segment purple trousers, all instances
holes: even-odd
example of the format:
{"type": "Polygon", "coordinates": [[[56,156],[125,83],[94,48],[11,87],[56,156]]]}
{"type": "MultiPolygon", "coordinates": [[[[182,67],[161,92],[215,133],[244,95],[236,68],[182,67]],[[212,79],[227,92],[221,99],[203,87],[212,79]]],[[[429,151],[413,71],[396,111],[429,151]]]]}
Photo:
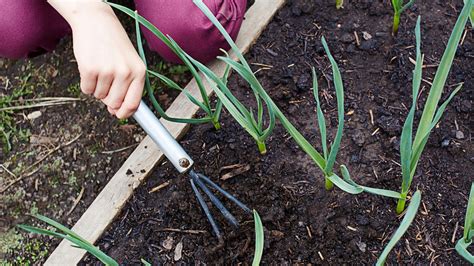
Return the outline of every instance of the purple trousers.
{"type": "MultiPolygon", "coordinates": [[[[68,23],[44,0],[0,0],[0,57],[14,58],[29,57],[53,50],[61,38],[71,33],[68,23]]],[[[220,54],[219,48],[228,50],[229,46],[219,32],[202,12],[189,0],[135,0],[136,10],[164,33],[169,35],[189,54],[201,62],[208,62],[220,54]]],[[[247,0],[203,0],[231,36],[235,39],[240,28],[246,8],[247,0]]],[[[146,29],[141,28],[151,50],[155,51],[168,61],[179,62],[178,58],[169,50],[167,46],[146,29]]]]}

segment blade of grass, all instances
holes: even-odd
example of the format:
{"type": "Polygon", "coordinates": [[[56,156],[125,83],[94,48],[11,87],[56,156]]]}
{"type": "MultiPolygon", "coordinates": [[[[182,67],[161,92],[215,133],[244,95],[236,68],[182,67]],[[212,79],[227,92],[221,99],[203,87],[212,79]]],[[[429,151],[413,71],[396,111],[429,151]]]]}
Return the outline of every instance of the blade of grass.
{"type": "Polygon", "coordinates": [[[256,266],[260,265],[260,262],[263,254],[264,242],[264,234],[263,225],[259,215],[256,210],[253,210],[254,219],[255,227],[255,251],[252,266],[256,266]]]}
{"type": "Polygon", "coordinates": [[[400,225],[397,229],[388,243],[379,257],[376,263],[377,266],[384,265],[387,258],[390,252],[397,243],[402,237],[405,233],[413,221],[417,213],[421,200],[421,193],[418,189],[414,194],[408,207],[404,217],[400,225]]]}

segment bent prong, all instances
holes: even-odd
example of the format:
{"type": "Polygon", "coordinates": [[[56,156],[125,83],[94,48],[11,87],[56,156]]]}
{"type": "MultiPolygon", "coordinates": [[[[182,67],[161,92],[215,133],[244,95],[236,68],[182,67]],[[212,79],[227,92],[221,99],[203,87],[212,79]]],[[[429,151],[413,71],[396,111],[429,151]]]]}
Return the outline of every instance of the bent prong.
{"type": "Polygon", "coordinates": [[[252,213],[251,209],[249,208],[243,203],[233,196],[233,195],[226,191],[207,177],[201,174],[197,174],[200,178],[224,195],[227,198],[232,201],[237,205],[243,210],[246,212],[251,213],[252,213]]]}
{"type": "Polygon", "coordinates": [[[222,241],[222,235],[218,226],[211,214],[209,209],[201,194],[198,190],[194,182],[195,177],[191,176],[193,177],[190,180],[191,185],[195,195],[208,220],[209,221],[214,232],[219,241],[222,241]]]}
{"type": "Polygon", "coordinates": [[[219,210],[227,221],[228,220],[233,226],[237,227],[240,225],[239,224],[235,217],[229,212],[218,198],[210,191],[208,187],[206,187],[204,183],[200,180],[201,176],[195,175],[197,176],[193,176],[193,179],[196,184],[200,187],[209,198],[211,201],[219,210]]]}

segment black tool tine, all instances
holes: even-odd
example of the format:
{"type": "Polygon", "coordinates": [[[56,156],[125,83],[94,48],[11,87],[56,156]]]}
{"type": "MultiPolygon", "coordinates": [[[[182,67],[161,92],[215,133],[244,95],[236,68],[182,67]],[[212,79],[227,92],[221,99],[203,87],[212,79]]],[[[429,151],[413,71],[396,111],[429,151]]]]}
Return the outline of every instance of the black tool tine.
{"type": "Polygon", "coordinates": [[[251,213],[252,213],[251,209],[249,208],[243,203],[233,196],[233,195],[226,191],[207,177],[201,174],[197,174],[200,178],[217,190],[230,200],[234,202],[236,204],[243,210],[246,212],[251,213]]]}
{"type": "Polygon", "coordinates": [[[207,188],[203,182],[201,181],[199,176],[194,176],[193,179],[196,183],[205,193],[209,198],[211,201],[219,210],[223,215],[233,226],[238,227],[239,225],[238,221],[236,219],[227,209],[217,197],[210,191],[208,187],[207,188]]]}
{"type": "Polygon", "coordinates": [[[209,221],[214,232],[216,236],[219,240],[221,243],[222,239],[222,235],[218,226],[209,210],[208,206],[204,200],[202,195],[198,190],[194,182],[196,178],[192,176],[190,180],[191,185],[195,195],[208,220],[209,221]]]}

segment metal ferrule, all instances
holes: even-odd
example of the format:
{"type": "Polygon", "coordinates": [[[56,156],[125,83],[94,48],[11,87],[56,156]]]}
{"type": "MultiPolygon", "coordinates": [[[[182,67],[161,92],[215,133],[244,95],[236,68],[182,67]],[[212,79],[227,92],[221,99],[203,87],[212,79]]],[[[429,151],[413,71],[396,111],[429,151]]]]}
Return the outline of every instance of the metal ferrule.
{"type": "Polygon", "coordinates": [[[178,142],[174,138],[163,125],[143,101],[141,101],[139,106],[133,117],[151,138],[176,169],[181,173],[187,172],[193,166],[193,161],[178,142]]]}

